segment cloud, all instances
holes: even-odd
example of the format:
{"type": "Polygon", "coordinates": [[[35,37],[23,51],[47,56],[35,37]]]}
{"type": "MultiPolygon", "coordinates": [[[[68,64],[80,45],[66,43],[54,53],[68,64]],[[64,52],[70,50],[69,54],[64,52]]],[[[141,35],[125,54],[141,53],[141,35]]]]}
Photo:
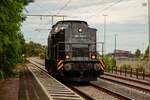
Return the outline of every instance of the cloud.
{"type": "MultiPolygon", "coordinates": [[[[143,2],[147,2],[147,0],[124,0],[121,2],[112,6],[109,9],[105,10],[103,9],[107,8],[118,1],[120,0],[71,0],[71,1],[65,8],[60,10],[67,2],[69,0],[35,0],[35,3],[31,3],[26,7],[29,12],[29,14],[57,14],[59,10],[61,15],[62,14],[69,16],[65,18],[66,20],[71,19],[76,20],[74,19],[84,20],[88,22],[90,26],[95,28],[98,29],[98,41],[103,41],[103,27],[104,19],[103,14],[107,14],[108,15],[106,19],[108,36],[107,40],[108,46],[107,45],[108,50],[107,52],[113,51],[113,47],[112,43],[114,34],[118,33],[120,38],[120,39],[124,39],[124,41],[119,40],[118,47],[118,48],[123,49],[131,48],[132,50],[136,48],[139,48],[143,50],[147,45],[146,39],[147,35],[147,20],[148,22],[147,13],[147,7],[143,7],[142,4],[143,2]],[[131,34],[135,34],[134,35],[137,39],[137,40],[131,39],[134,37],[129,35],[131,34]],[[144,47],[141,46],[142,43],[144,43],[144,47]]],[[[41,42],[43,39],[40,40],[40,36],[44,33],[43,37],[41,37],[45,39],[46,42],[49,31],[49,30],[34,31],[37,29],[47,29],[51,27],[51,18],[49,17],[42,17],[42,20],[40,20],[40,17],[28,17],[26,21],[26,22],[23,23],[22,30],[25,35],[26,39],[29,40],[29,37],[34,37],[33,40],[41,42]],[[34,38],[35,34],[39,34],[40,35],[36,37],[38,38],[34,38]]],[[[57,22],[58,20],[62,20],[62,18],[54,18],[54,22],[57,22]]]]}
{"type": "MultiPolygon", "coordinates": [[[[118,0],[92,0],[94,1],[88,0],[71,0],[71,1],[68,5],[68,6],[61,10],[60,14],[64,14],[68,16],[69,18],[67,19],[74,19],[72,18],[86,20],[93,24],[95,24],[103,22],[103,19],[102,14],[104,13],[108,14],[110,18],[113,23],[126,23],[130,22],[137,23],[142,23],[145,18],[144,16],[146,16],[146,7],[142,7],[142,5],[141,1],[144,1],[142,0],[125,0],[120,3],[115,5],[109,9],[103,12],[102,11],[103,9],[108,7],[113,3],[117,1],[118,0]],[[140,17],[133,18],[131,17],[136,17],[134,16],[142,16],[140,17]],[[136,12],[137,11],[139,12],[136,12]],[[77,17],[74,17],[75,16],[77,17]],[[100,20],[97,20],[98,19],[100,20]]],[[[40,13],[42,12],[44,14],[57,14],[60,9],[60,8],[64,6],[68,0],[47,0],[41,1],[43,0],[37,0],[36,2],[31,5],[30,4],[27,8],[29,9],[30,13],[40,13]]]]}

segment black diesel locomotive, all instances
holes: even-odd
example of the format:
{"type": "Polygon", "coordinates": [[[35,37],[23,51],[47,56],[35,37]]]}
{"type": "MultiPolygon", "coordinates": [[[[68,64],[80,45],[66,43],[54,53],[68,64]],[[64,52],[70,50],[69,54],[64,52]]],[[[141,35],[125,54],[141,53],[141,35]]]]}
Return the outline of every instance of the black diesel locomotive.
{"type": "Polygon", "coordinates": [[[46,68],[51,75],[59,79],[66,81],[89,81],[96,80],[99,75],[103,74],[104,67],[105,67],[103,62],[102,61],[98,61],[96,55],[96,29],[88,27],[88,26],[87,22],[83,21],[75,20],[67,20],[63,21],[60,21],[53,25],[52,29],[48,37],[48,59],[45,60],[45,62],[46,68]]]}

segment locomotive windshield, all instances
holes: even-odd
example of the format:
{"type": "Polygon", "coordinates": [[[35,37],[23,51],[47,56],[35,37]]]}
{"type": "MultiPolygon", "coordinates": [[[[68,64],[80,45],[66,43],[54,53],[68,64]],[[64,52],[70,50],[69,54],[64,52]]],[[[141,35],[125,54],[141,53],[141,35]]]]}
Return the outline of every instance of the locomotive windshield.
{"type": "Polygon", "coordinates": [[[67,24],[59,24],[55,27],[54,32],[59,32],[61,30],[67,29],[69,25],[67,24]]]}
{"type": "Polygon", "coordinates": [[[58,25],[59,28],[63,30],[63,29],[67,29],[68,28],[68,24],[62,24],[58,25]]]}

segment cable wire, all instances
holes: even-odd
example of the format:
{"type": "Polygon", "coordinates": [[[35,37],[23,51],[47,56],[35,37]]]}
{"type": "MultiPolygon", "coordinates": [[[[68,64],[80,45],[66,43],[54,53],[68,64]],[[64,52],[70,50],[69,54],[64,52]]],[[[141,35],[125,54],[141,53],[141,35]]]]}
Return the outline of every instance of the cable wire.
{"type": "Polygon", "coordinates": [[[61,11],[68,6],[68,5],[71,1],[72,0],[68,0],[65,4],[65,5],[61,7],[57,14],[60,14],[61,11]]]}
{"type": "Polygon", "coordinates": [[[118,4],[123,1],[125,0],[120,0],[116,2],[115,2],[107,7],[106,7],[99,11],[95,14],[92,15],[87,18],[90,18],[96,16],[97,14],[98,12],[98,14],[103,12],[118,4]]]}

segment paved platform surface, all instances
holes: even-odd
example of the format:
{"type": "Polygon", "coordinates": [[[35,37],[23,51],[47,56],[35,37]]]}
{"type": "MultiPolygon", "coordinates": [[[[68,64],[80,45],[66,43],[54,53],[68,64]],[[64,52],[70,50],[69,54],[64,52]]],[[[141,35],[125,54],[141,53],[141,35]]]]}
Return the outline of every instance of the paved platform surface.
{"type": "Polygon", "coordinates": [[[34,77],[28,69],[27,67],[23,66],[22,66],[18,69],[20,70],[17,76],[15,77],[10,78],[6,80],[1,80],[0,83],[0,100],[48,100],[48,98],[39,85],[34,77]]]}
{"type": "Polygon", "coordinates": [[[34,77],[28,69],[29,68],[25,67],[24,68],[20,70],[20,74],[19,77],[20,75],[19,93],[19,100],[48,100],[48,98],[45,93],[44,93],[42,89],[39,85],[34,77]]]}
{"type": "Polygon", "coordinates": [[[0,100],[18,100],[18,96],[19,86],[19,78],[13,77],[15,78],[10,78],[6,80],[1,80],[0,83],[0,100]]]}

